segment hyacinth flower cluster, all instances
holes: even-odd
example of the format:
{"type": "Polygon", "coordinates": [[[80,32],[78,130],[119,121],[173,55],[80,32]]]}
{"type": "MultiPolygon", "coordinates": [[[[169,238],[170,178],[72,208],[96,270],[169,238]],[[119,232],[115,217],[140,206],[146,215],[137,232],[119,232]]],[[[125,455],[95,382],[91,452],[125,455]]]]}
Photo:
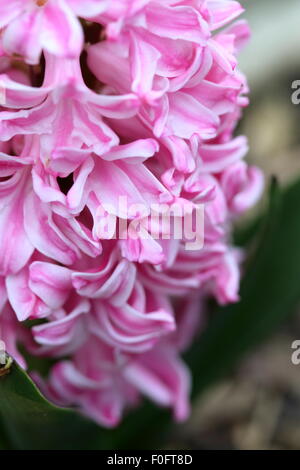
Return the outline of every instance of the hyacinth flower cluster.
{"type": "Polygon", "coordinates": [[[246,79],[237,67],[237,54],[250,35],[247,23],[237,17],[244,11],[237,1],[222,0],[0,0],[0,339],[4,341],[8,351],[22,367],[27,367],[26,357],[35,356],[53,363],[46,378],[29,371],[47,397],[58,405],[73,406],[103,426],[115,427],[127,411],[139,404],[144,396],[161,406],[172,408],[176,420],[185,419],[189,415],[190,374],[180,355],[189,346],[202,322],[201,306],[209,296],[223,305],[238,300],[241,254],[231,243],[232,222],[256,202],[263,188],[263,178],[259,170],[246,164],[247,142],[245,137],[235,135],[235,129],[244,107],[248,104],[246,79]],[[200,203],[203,207],[204,241],[198,249],[187,250],[185,240],[164,235],[164,226],[158,222],[156,238],[145,223],[123,235],[98,231],[113,217],[117,226],[147,219],[153,205],[167,207],[175,203],[192,214],[200,203]]]}

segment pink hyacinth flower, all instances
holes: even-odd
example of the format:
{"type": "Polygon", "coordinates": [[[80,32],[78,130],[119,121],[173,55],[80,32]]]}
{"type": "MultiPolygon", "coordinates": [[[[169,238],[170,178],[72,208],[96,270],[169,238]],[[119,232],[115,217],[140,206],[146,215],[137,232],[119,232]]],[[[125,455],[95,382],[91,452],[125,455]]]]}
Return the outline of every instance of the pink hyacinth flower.
{"type": "Polygon", "coordinates": [[[263,188],[262,172],[243,161],[248,148],[246,137],[235,135],[235,128],[248,101],[248,82],[238,68],[237,54],[250,35],[245,20],[233,21],[244,11],[239,2],[227,0],[12,0],[0,3],[0,337],[5,342],[8,351],[23,368],[27,367],[18,345],[29,354],[54,364],[47,377],[42,378],[33,370],[28,371],[47,397],[60,406],[75,407],[102,426],[115,427],[130,408],[137,407],[144,395],[158,405],[172,409],[175,420],[185,420],[189,414],[192,379],[180,356],[203,326],[202,307],[210,296],[222,305],[239,300],[240,265],[244,254],[231,244],[232,221],[258,201],[263,188]],[[177,231],[188,219],[193,230],[193,239],[185,233],[177,237],[177,231]],[[201,231],[202,239],[195,249],[187,249],[187,244],[197,241],[201,231]],[[169,226],[163,216],[170,211],[169,226]]]}

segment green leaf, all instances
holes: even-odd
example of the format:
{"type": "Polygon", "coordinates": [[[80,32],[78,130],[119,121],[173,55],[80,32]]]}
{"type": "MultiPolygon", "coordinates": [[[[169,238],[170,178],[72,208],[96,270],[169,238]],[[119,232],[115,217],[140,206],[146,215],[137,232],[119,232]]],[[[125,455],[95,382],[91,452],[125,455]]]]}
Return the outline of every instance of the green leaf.
{"type": "Polygon", "coordinates": [[[0,422],[0,450],[10,450],[11,448],[10,442],[5,429],[3,423],[0,422]]]}
{"type": "Polygon", "coordinates": [[[105,443],[105,437],[96,425],[80,416],[76,413],[72,411],[56,407],[45,400],[26,373],[14,363],[10,369],[10,373],[0,378],[0,406],[1,425],[5,430],[10,439],[11,444],[14,449],[84,449],[95,448],[97,444],[94,440],[100,439],[105,443]]]}

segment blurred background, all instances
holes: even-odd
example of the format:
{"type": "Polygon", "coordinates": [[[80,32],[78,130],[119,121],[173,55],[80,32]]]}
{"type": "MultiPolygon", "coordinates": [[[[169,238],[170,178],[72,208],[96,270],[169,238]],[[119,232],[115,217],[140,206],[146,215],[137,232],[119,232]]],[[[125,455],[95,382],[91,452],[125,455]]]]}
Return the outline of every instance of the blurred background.
{"type": "MultiPolygon", "coordinates": [[[[168,448],[189,449],[300,449],[300,366],[293,365],[291,361],[291,345],[293,341],[300,338],[300,307],[269,341],[246,357],[229,378],[208,389],[195,403],[190,420],[185,424],[174,428],[169,439],[168,448]]],[[[292,82],[300,79],[300,4],[299,0],[250,0],[242,2],[246,9],[244,17],[250,22],[253,38],[240,57],[240,68],[247,74],[251,91],[251,105],[246,111],[239,131],[249,137],[250,145],[249,161],[261,167],[267,175],[267,180],[274,174],[283,186],[300,177],[300,105],[294,105],[291,100],[292,82]]]]}

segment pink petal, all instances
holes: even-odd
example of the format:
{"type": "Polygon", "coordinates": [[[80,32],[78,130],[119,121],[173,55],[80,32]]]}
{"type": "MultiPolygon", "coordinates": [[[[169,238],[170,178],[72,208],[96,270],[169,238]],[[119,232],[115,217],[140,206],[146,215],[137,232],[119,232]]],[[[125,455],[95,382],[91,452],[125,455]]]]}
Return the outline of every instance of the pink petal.
{"type": "Polygon", "coordinates": [[[8,180],[0,182],[0,274],[5,275],[19,271],[26,263],[32,254],[34,249],[24,229],[24,202],[26,198],[27,188],[27,173],[19,172],[8,180]]]}
{"type": "Polygon", "coordinates": [[[60,56],[71,58],[76,57],[80,54],[83,44],[83,32],[80,24],[70,8],[63,2],[54,2],[48,1],[44,8],[43,23],[43,28],[41,38],[42,43],[44,48],[51,53],[60,56]]]}
{"type": "Polygon", "coordinates": [[[68,269],[61,266],[50,263],[36,261],[31,264],[29,268],[29,286],[32,291],[50,307],[53,309],[57,309],[63,306],[70,293],[71,287],[71,273],[68,269]]]}

